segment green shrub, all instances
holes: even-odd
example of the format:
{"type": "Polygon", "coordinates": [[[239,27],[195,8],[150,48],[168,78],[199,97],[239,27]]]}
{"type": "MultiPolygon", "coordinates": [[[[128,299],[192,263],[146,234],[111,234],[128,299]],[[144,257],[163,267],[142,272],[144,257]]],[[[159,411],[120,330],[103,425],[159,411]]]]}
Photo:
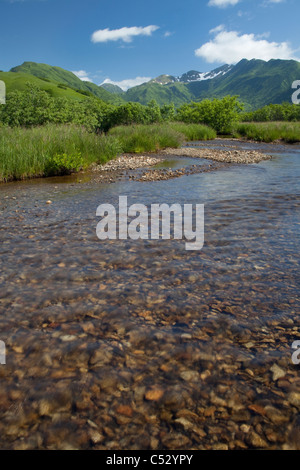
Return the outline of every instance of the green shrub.
{"type": "Polygon", "coordinates": [[[83,158],[80,153],[71,155],[65,154],[57,154],[50,158],[47,163],[45,167],[45,176],[64,175],[70,174],[76,172],[83,168],[84,164],[83,158]]]}
{"type": "Polygon", "coordinates": [[[200,102],[194,102],[182,105],[177,111],[176,120],[188,123],[192,123],[205,124],[211,127],[220,134],[229,134],[231,131],[233,126],[239,119],[239,112],[243,109],[243,105],[239,103],[236,96],[227,96],[221,99],[216,99],[212,100],[206,99],[200,102]]]}

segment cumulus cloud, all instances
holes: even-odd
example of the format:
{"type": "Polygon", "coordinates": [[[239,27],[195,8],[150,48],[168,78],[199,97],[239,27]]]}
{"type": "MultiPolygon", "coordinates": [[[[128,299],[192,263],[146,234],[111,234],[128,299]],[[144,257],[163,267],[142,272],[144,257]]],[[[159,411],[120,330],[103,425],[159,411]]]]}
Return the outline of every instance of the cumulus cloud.
{"type": "Polygon", "coordinates": [[[210,6],[215,6],[221,8],[225,8],[229,6],[233,6],[239,3],[241,1],[239,0],[210,0],[208,4],[210,6]]]}
{"type": "Polygon", "coordinates": [[[88,76],[87,72],[84,70],[81,70],[77,71],[73,71],[71,72],[83,81],[85,81],[92,82],[92,81],[88,76]]]}
{"type": "Polygon", "coordinates": [[[125,79],[121,81],[113,81],[108,78],[104,80],[101,84],[102,85],[107,83],[119,86],[123,91],[127,91],[128,89],[142,84],[147,82],[151,80],[151,77],[138,77],[130,79],[125,79]]]}
{"type": "Polygon", "coordinates": [[[268,41],[264,39],[265,35],[245,34],[241,34],[236,31],[228,31],[220,26],[211,31],[216,36],[211,40],[204,44],[198,49],[195,50],[195,55],[204,59],[209,63],[236,63],[244,58],[249,60],[252,59],[261,59],[267,61],[271,59],[291,59],[300,60],[295,57],[295,53],[287,42],[278,43],[268,41]]]}
{"type": "Polygon", "coordinates": [[[93,33],[91,38],[92,42],[97,43],[112,41],[116,41],[121,40],[127,43],[132,42],[133,38],[137,36],[151,36],[153,32],[160,28],[155,25],[150,25],[145,27],[136,27],[138,26],[130,27],[124,27],[119,29],[111,30],[107,28],[102,30],[98,30],[93,33]]]}

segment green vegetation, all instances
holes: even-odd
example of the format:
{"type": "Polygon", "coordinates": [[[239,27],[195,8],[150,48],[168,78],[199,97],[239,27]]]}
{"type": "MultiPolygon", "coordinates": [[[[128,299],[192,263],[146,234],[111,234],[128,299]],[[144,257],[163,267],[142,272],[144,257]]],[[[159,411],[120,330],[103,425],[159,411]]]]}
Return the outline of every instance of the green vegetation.
{"type": "Polygon", "coordinates": [[[93,162],[104,163],[122,152],[119,141],[112,137],[99,136],[75,125],[60,125],[48,124],[41,127],[33,127],[29,129],[0,127],[0,181],[16,180],[40,176],[48,176],[66,174],[86,168],[93,162]]]}
{"type": "Polygon", "coordinates": [[[206,126],[191,124],[177,123],[165,123],[146,125],[124,126],[120,126],[113,128],[109,131],[109,135],[117,138],[120,142],[122,148],[124,152],[138,153],[145,152],[152,152],[169,147],[178,148],[182,145],[184,141],[191,140],[204,140],[216,138],[216,132],[206,126]]]}
{"type": "Polygon", "coordinates": [[[241,114],[241,121],[248,122],[267,122],[272,121],[276,122],[285,121],[300,121],[300,106],[285,102],[281,104],[271,104],[255,111],[244,113],[241,114]]]}
{"type": "Polygon", "coordinates": [[[145,152],[151,152],[168,147],[179,148],[184,141],[184,135],[172,129],[168,124],[160,125],[152,124],[154,125],[119,126],[114,128],[109,131],[109,135],[117,138],[120,142],[124,152],[138,153],[145,152]]]}
{"type": "MultiPolygon", "coordinates": [[[[287,103],[280,105],[270,105],[254,112],[242,112],[243,107],[236,96],[225,96],[224,98],[184,104],[176,109],[174,103],[160,105],[153,99],[146,105],[132,102],[117,105],[105,102],[93,95],[86,89],[72,90],[63,83],[56,83],[56,90],[76,94],[76,99],[72,96],[59,96],[49,89],[41,88],[31,81],[26,83],[23,90],[8,91],[5,105],[0,105],[0,181],[6,181],[41,176],[62,175],[85,169],[94,162],[103,163],[123,152],[137,153],[146,152],[154,152],[167,147],[179,148],[184,141],[213,139],[219,134],[226,134],[254,140],[270,142],[281,139],[290,143],[300,141],[300,112],[300,106],[287,103]],[[265,122],[255,122],[260,118],[265,122]],[[282,122],[266,122],[271,120],[278,121],[282,122]]],[[[35,78],[46,87],[54,85],[47,77],[35,78]]],[[[24,73],[9,72],[20,78],[24,73]]]]}
{"type": "Polygon", "coordinates": [[[300,142],[300,122],[295,123],[277,122],[270,122],[268,123],[241,123],[236,126],[232,133],[234,137],[242,137],[251,140],[266,142],[273,142],[278,140],[282,140],[287,143],[291,143],[300,142]]]}
{"type": "Polygon", "coordinates": [[[126,94],[125,93],[119,86],[109,83],[105,83],[101,85],[101,89],[102,88],[109,92],[113,94],[122,95],[126,94]]]}
{"type": "Polygon", "coordinates": [[[153,80],[149,82],[130,89],[122,96],[127,101],[139,102],[145,105],[152,99],[156,100],[159,105],[174,103],[176,107],[180,106],[191,101],[198,102],[205,99],[222,98],[229,95],[238,95],[240,101],[244,103],[247,110],[255,110],[271,103],[276,103],[291,102],[291,97],[293,91],[291,87],[294,80],[299,80],[300,74],[300,63],[293,60],[271,60],[267,62],[260,60],[245,60],[241,61],[225,74],[221,73],[217,75],[217,68],[215,77],[208,80],[188,81],[189,77],[183,82],[168,83],[168,79],[175,77],[167,76],[166,80],[159,76],[157,81],[153,80]],[[165,83],[161,85],[158,82],[165,83]]]}
{"type": "MultiPolygon", "coordinates": [[[[9,126],[22,126],[27,127],[52,123],[59,124],[72,123],[85,126],[89,130],[99,132],[106,132],[112,127],[122,125],[149,124],[173,121],[179,121],[188,124],[204,124],[209,126],[219,133],[228,133],[233,125],[238,119],[241,106],[235,97],[226,97],[220,100],[205,100],[200,103],[185,104],[176,110],[173,104],[165,105],[160,108],[155,100],[150,101],[147,106],[136,103],[128,103],[117,106],[104,102],[94,97],[86,97],[81,100],[72,100],[65,98],[58,98],[51,96],[45,91],[27,82],[26,90],[7,93],[6,105],[0,107],[0,122],[9,126]]],[[[206,136],[207,129],[204,134],[204,139],[206,136]]],[[[193,133],[189,136],[193,139],[193,133]]]]}
{"type": "Polygon", "coordinates": [[[78,172],[79,170],[84,168],[84,160],[80,153],[75,153],[70,154],[56,154],[50,157],[46,163],[45,172],[46,176],[59,175],[65,175],[70,174],[74,172],[78,172]]]}
{"type": "Polygon", "coordinates": [[[129,89],[124,97],[126,101],[137,102],[146,105],[149,101],[154,100],[161,106],[165,104],[169,104],[173,103],[177,107],[183,104],[191,101],[197,97],[194,94],[190,92],[186,84],[182,83],[173,83],[165,85],[161,85],[157,83],[149,82],[129,89]]]}
{"type": "MultiPolygon", "coordinates": [[[[55,66],[51,66],[47,64],[43,64],[32,62],[25,62],[21,65],[13,68],[9,71],[10,77],[6,76],[0,78],[6,82],[13,78],[12,75],[19,76],[26,75],[27,81],[29,77],[37,79],[41,81],[46,79],[52,86],[56,87],[57,85],[64,86],[69,90],[75,91],[78,94],[86,94],[89,96],[94,96],[107,102],[118,104],[122,103],[123,99],[119,96],[110,93],[102,87],[90,82],[80,80],[74,73],[55,66]]],[[[13,89],[16,90],[24,89],[24,79],[17,85],[16,83],[13,89]],[[22,83],[23,80],[23,88],[18,88],[22,83]]],[[[47,88],[46,84],[44,84],[43,90],[47,88]]],[[[64,96],[61,92],[59,96],[64,96]]]]}
{"type": "Polygon", "coordinates": [[[0,72],[0,80],[4,81],[6,86],[7,93],[14,92],[23,92],[27,90],[28,83],[35,86],[42,90],[46,92],[51,96],[57,98],[65,98],[75,100],[82,100],[84,96],[73,89],[67,87],[61,88],[60,83],[52,82],[44,78],[38,78],[29,74],[23,73],[4,72],[0,72]]]}
{"type": "Polygon", "coordinates": [[[181,106],[177,112],[177,119],[184,122],[191,123],[202,123],[211,127],[221,134],[229,134],[233,126],[239,119],[239,113],[242,109],[242,105],[238,102],[237,97],[228,96],[219,100],[215,99],[211,101],[206,99],[199,103],[192,102],[192,103],[181,106]]]}
{"type": "Polygon", "coordinates": [[[72,123],[80,125],[84,125],[87,129],[95,131],[100,129],[103,130],[108,124],[107,120],[111,113],[115,108],[111,105],[93,97],[81,97],[81,100],[73,100],[62,97],[57,98],[49,95],[46,91],[42,90],[31,83],[27,83],[25,91],[15,91],[7,94],[6,106],[0,106],[0,123],[10,126],[22,126],[27,127],[52,123],[59,124],[72,123]]]}
{"type": "Polygon", "coordinates": [[[171,122],[169,124],[170,128],[184,135],[185,141],[197,141],[203,140],[203,141],[216,139],[217,135],[217,132],[211,128],[206,125],[198,124],[188,124],[180,122],[171,122]]]}
{"type": "Polygon", "coordinates": [[[159,106],[173,104],[177,107],[190,102],[199,102],[205,99],[221,99],[226,96],[237,95],[247,111],[252,111],[273,103],[278,104],[285,102],[291,102],[292,90],[291,86],[294,80],[299,80],[300,74],[300,63],[294,60],[272,60],[268,61],[244,59],[232,67],[223,66],[205,75],[213,78],[199,80],[201,74],[195,71],[187,72],[180,77],[180,81],[171,75],[164,75],[141,85],[131,88],[125,92],[115,85],[109,84],[98,86],[93,83],[80,80],[75,74],[62,68],[33,62],[25,62],[19,66],[12,68],[10,72],[0,72],[0,79],[6,83],[8,92],[24,90],[26,82],[31,82],[55,97],[67,97],[79,100],[84,96],[94,96],[108,103],[117,105],[127,102],[137,102],[146,106],[150,101],[155,100],[159,106]]]}

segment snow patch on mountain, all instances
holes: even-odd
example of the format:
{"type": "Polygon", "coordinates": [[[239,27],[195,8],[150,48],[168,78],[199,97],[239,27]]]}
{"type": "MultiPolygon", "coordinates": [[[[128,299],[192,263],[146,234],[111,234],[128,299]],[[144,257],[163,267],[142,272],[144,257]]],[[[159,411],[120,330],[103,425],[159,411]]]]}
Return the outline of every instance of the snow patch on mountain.
{"type": "Polygon", "coordinates": [[[201,81],[214,79],[219,76],[223,76],[227,74],[235,66],[231,65],[225,65],[212,71],[208,72],[200,72],[192,70],[177,77],[169,75],[162,75],[150,81],[153,83],[156,83],[162,85],[179,82],[184,83],[188,83],[201,81]]]}

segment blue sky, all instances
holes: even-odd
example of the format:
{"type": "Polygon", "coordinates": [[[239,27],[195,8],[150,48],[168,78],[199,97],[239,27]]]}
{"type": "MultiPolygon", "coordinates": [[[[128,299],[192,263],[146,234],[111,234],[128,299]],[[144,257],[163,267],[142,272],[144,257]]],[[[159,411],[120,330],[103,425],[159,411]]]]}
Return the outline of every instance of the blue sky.
{"type": "Polygon", "coordinates": [[[1,48],[0,59],[0,69],[5,71],[26,61],[40,62],[58,66],[73,71],[84,80],[90,80],[97,84],[107,81],[115,82],[126,88],[163,74],[179,75],[190,70],[209,71],[225,63],[235,63],[244,58],[260,58],[266,60],[275,58],[300,60],[299,22],[300,12],[300,0],[108,0],[0,0],[0,16],[1,20],[0,39],[1,48]]]}

